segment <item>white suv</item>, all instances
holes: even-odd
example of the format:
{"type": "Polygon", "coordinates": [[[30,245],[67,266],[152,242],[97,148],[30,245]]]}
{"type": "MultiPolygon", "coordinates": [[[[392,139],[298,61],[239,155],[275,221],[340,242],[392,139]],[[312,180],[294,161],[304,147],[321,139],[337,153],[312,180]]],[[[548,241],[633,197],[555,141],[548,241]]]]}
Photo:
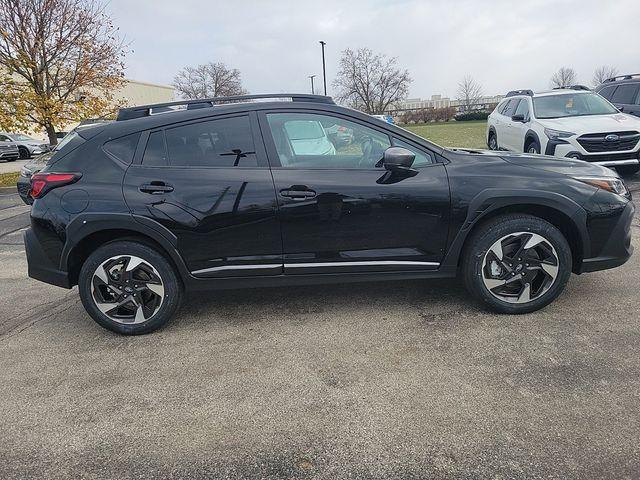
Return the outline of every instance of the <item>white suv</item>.
{"type": "Polygon", "coordinates": [[[630,175],[640,170],[640,118],[622,113],[606,100],[586,87],[578,86],[538,93],[528,90],[511,91],[488,117],[487,134],[487,143],[490,149],[534,153],[579,159],[609,167],[615,167],[621,175],[630,175]]]}

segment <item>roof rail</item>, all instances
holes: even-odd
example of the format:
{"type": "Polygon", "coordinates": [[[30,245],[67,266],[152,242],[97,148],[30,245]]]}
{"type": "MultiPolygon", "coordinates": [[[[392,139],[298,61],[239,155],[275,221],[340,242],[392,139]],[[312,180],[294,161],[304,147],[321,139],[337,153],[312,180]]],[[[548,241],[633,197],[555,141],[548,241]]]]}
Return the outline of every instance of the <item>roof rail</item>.
{"type": "Polygon", "coordinates": [[[116,121],[120,121],[146,117],[151,115],[204,108],[210,108],[216,105],[231,103],[240,103],[255,100],[278,99],[288,100],[292,102],[307,102],[331,104],[335,104],[332,98],[327,96],[304,94],[258,94],[254,95],[245,95],[188,100],[183,100],[132,107],[119,109],[116,119],[116,121]],[[183,108],[171,108],[173,107],[185,107],[183,108]]]}
{"type": "Polygon", "coordinates": [[[509,91],[506,95],[505,97],[519,96],[520,95],[533,96],[534,94],[532,90],[528,89],[523,89],[525,90],[519,90],[509,91]]]}
{"type": "Polygon", "coordinates": [[[636,73],[638,74],[630,74],[615,76],[607,79],[603,81],[603,83],[612,82],[613,82],[619,79],[624,80],[628,80],[632,79],[636,77],[640,77],[640,73],[636,73]]]}
{"type": "Polygon", "coordinates": [[[588,87],[584,85],[573,85],[571,86],[554,87],[553,90],[560,90],[564,89],[573,90],[579,90],[590,91],[592,90],[588,87]]]}

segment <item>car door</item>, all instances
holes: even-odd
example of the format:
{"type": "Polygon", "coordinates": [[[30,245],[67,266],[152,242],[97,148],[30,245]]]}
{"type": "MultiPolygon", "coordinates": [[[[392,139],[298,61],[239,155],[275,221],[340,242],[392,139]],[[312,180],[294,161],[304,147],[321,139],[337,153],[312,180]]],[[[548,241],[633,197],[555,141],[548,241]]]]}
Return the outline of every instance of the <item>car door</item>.
{"type": "Polygon", "coordinates": [[[505,112],[509,109],[510,105],[514,102],[514,99],[509,99],[504,102],[499,108],[496,116],[495,127],[496,130],[498,147],[501,149],[506,149],[507,142],[506,141],[507,130],[510,119],[505,116],[505,112]]]}
{"type": "Polygon", "coordinates": [[[522,116],[523,120],[521,121],[511,120],[512,126],[510,142],[512,147],[511,150],[518,152],[524,152],[524,142],[526,134],[529,129],[530,119],[530,113],[529,100],[522,98],[518,104],[512,116],[522,116]]]}
{"type": "Polygon", "coordinates": [[[503,141],[501,147],[510,151],[520,151],[522,147],[518,150],[517,134],[519,129],[518,122],[513,121],[511,117],[514,115],[519,105],[522,101],[519,99],[512,99],[504,111],[504,117],[503,135],[502,133],[503,141]]]}
{"type": "Polygon", "coordinates": [[[127,171],[124,181],[124,194],[131,211],[138,216],[147,217],[163,225],[177,236],[178,248],[190,271],[196,276],[211,277],[270,275],[282,273],[282,245],[273,183],[255,115],[256,113],[211,117],[198,121],[173,125],[146,132],[142,136],[134,163],[127,171]]]}
{"type": "Polygon", "coordinates": [[[450,204],[448,182],[444,165],[438,162],[436,154],[410,140],[392,137],[383,127],[337,113],[294,110],[279,110],[261,114],[260,120],[277,193],[286,274],[344,273],[425,270],[438,269],[446,245],[450,204]],[[383,153],[392,143],[410,148],[416,153],[415,176],[393,177],[380,165],[383,153]],[[328,135],[325,142],[323,133],[334,129],[351,132],[337,141],[328,135]]]}

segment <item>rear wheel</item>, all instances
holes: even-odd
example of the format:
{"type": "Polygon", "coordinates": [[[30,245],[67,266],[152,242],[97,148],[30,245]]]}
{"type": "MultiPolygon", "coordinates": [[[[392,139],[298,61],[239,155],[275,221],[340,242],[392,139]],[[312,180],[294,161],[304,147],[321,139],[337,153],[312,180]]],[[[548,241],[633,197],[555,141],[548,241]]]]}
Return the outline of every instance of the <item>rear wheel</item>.
{"type": "Polygon", "coordinates": [[[495,218],[480,227],[473,235],[465,252],[463,260],[462,273],[466,287],[474,296],[492,309],[501,313],[518,314],[531,312],[540,309],[552,302],[563,290],[570,276],[572,268],[572,259],[570,247],[562,234],[555,226],[535,216],[520,214],[510,214],[495,218]]]}
{"type": "Polygon", "coordinates": [[[617,171],[620,175],[624,177],[633,175],[640,171],[640,165],[623,165],[625,166],[621,166],[615,167],[617,171]]]}
{"type": "Polygon", "coordinates": [[[182,298],[182,286],[178,277],[170,262],[161,254],[148,246],[132,241],[119,241],[102,245],[83,263],[78,282],[80,296],[85,309],[98,324],[105,328],[122,334],[131,335],[149,333],[165,325],[176,311],[182,298]]]}

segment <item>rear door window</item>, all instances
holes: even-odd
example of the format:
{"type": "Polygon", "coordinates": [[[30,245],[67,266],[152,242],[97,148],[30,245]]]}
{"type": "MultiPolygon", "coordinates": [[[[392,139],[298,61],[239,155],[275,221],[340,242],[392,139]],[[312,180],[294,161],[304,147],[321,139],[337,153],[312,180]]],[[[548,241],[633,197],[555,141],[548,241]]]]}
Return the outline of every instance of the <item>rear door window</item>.
{"type": "Polygon", "coordinates": [[[221,167],[256,167],[258,164],[249,117],[245,115],[234,117],[222,118],[204,122],[195,123],[167,129],[165,133],[170,166],[221,167]]]}
{"type": "Polygon", "coordinates": [[[167,166],[167,159],[164,136],[164,131],[157,131],[150,134],[147,143],[144,153],[142,162],[144,166],[167,166]]]}
{"type": "Polygon", "coordinates": [[[638,90],[639,84],[626,84],[624,85],[619,85],[613,94],[611,102],[615,104],[633,104],[635,100],[638,90]]]}
{"type": "Polygon", "coordinates": [[[615,85],[613,86],[609,86],[602,89],[598,92],[599,94],[611,102],[611,98],[614,92],[617,87],[615,85]]]}

